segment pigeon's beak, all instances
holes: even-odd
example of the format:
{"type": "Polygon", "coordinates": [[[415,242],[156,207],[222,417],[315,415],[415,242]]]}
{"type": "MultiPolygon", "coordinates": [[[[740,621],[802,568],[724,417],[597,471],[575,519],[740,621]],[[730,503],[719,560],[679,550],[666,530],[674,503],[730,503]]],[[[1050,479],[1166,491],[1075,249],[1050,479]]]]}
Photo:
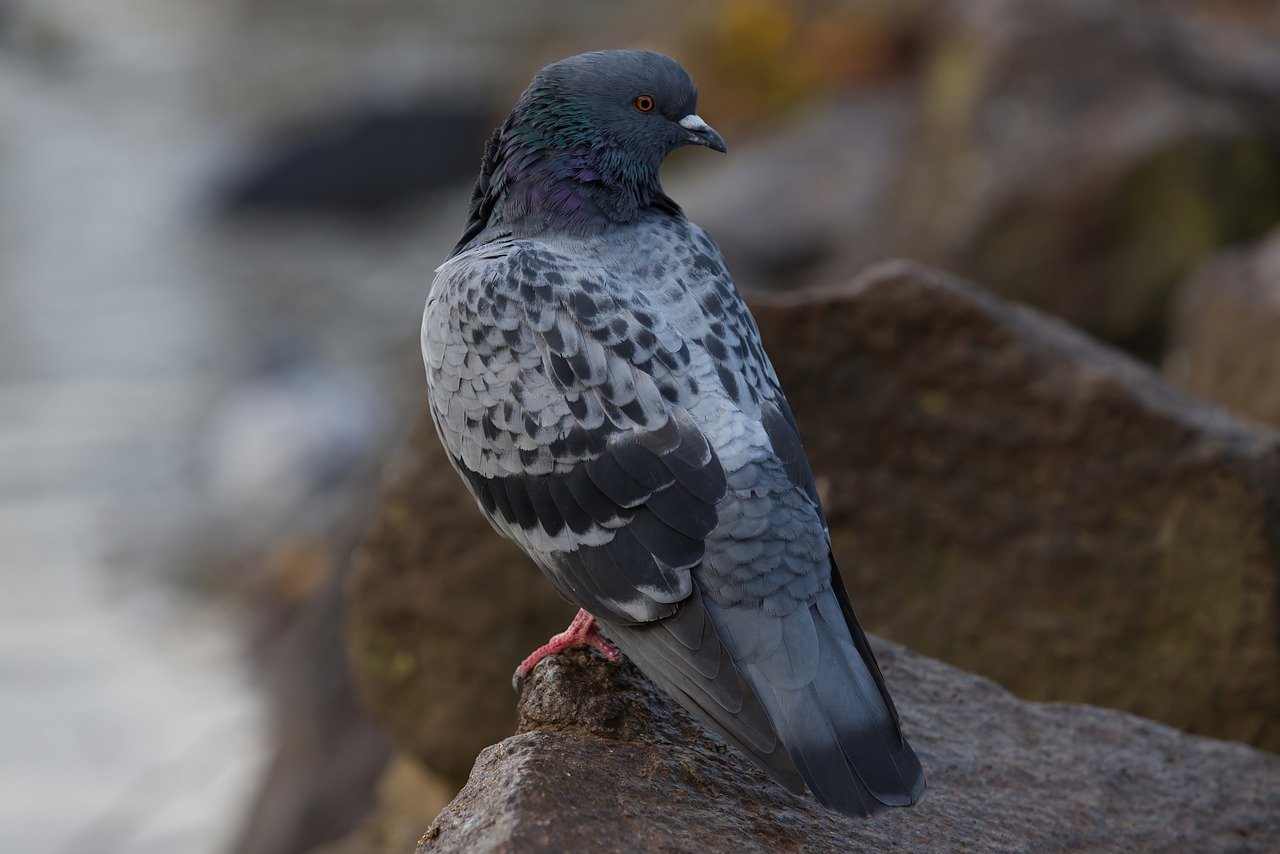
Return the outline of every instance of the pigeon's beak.
{"type": "Polygon", "coordinates": [[[690,114],[680,120],[679,125],[687,131],[686,142],[690,144],[701,145],[722,153],[727,151],[726,145],[720,134],[707,124],[702,118],[695,114],[690,114]]]}

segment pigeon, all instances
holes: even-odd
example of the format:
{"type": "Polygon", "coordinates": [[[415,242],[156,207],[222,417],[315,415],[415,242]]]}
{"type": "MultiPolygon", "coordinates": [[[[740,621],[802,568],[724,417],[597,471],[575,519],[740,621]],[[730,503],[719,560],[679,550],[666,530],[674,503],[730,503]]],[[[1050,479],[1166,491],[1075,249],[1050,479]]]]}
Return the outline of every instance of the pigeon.
{"type": "Polygon", "coordinates": [[[696,113],[697,88],[676,60],[649,51],[600,51],[570,57],[541,69],[486,145],[465,230],[449,258],[437,270],[424,313],[421,337],[431,416],[453,465],[496,530],[528,554],[559,593],[581,609],[573,624],[522,663],[518,676],[548,655],[573,646],[595,647],[614,660],[620,650],[658,686],[792,793],[809,791],[826,807],[854,816],[917,802],[926,788],[920,762],[908,743],[871,647],[855,616],[833,557],[824,513],[794,418],[754,323],[712,239],[662,190],[658,172],[668,153],[687,144],[726,152],[724,139],[696,113]]]}

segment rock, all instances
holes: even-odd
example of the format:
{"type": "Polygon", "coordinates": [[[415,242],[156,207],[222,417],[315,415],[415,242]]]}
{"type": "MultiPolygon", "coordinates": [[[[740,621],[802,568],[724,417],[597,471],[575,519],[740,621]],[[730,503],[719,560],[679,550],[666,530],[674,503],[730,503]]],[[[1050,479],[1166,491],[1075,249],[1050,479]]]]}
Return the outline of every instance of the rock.
{"type": "Polygon", "coordinates": [[[1270,425],[1280,425],[1280,276],[1280,231],[1275,232],[1265,241],[1253,247],[1233,249],[1219,255],[1196,271],[1181,288],[1175,307],[1170,353],[1165,362],[1165,374],[1174,382],[1192,392],[1211,399],[1248,418],[1270,425]]]}
{"type": "Polygon", "coordinates": [[[1280,846],[1280,757],[1230,743],[1187,735],[1135,716],[1091,707],[1022,702],[991,682],[882,641],[874,644],[911,739],[929,775],[929,789],[916,808],[883,812],[869,820],[849,819],[782,790],[736,752],[710,736],[629,664],[618,667],[582,651],[551,658],[536,669],[521,699],[519,733],[482,752],[466,786],[425,834],[417,852],[484,851],[732,851],[967,850],[998,851],[1134,850],[1267,851],[1280,846]]]}
{"type": "MultiPolygon", "coordinates": [[[[231,849],[236,854],[302,854],[351,833],[374,805],[374,790],[390,759],[391,746],[358,703],[346,651],[344,627],[345,578],[341,570],[332,573],[318,588],[296,601],[259,594],[259,634],[253,656],[260,680],[266,687],[271,710],[271,734],[274,751],[231,849]]],[[[335,536],[334,551],[348,552],[354,537],[350,534],[335,536]]],[[[292,587],[301,573],[291,569],[279,578],[292,587]]]]}
{"type": "Polygon", "coordinates": [[[526,557],[492,530],[450,466],[426,415],[406,444],[388,463],[388,482],[354,560],[349,636],[357,682],[364,705],[405,751],[457,786],[464,780],[478,750],[510,734],[516,721],[510,681],[515,667],[530,651],[567,625],[575,610],[560,598],[526,557]]]}
{"type": "Polygon", "coordinates": [[[886,247],[972,278],[998,293],[1045,308],[1099,336],[1145,355],[1159,354],[1169,299],[1177,283],[1194,265],[1223,246],[1257,237],[1280,219],[1280,138],[1275,135],[1275,104],[1237,96],[1241,89],[1273,87],[1280,43],[1259,38],[1255,29],[1270,13],[1239,17],[1173,4],[1120,4],[1097,0],[1057,0],[1030,4],[1007,0],[963,0],[940,17],[923,76],[923,121],[891,210],[897,235],[886,247]]]}
{"type": "Polygon", "coordinates": [[[776,129],[732,147],[732,156],[703,163],[678,175],[673,191],[691,219],[714,235],[742,289],[795,289],[809,282],[837,281],[847,269],[857,270],[882,257],[884,210],[888,207],[916,116],[911,103],[898,89],[887,89],[814,104],[801,114],[790,117],[776,129]]]}
{"type": "MultiPolygon", "coordinates": [[[[1225,11],[1212,4],[1130,4],[1094,1],[943,0],[907,14],[917,57],[894,83],[844,92],[832,102],[809,104],[738,147],[730,133],[731,157],[701,168],[675,196],[722,244],[741,285],[798,289],[846,281],[871,262],[904,255],[964,274],[1001,295],[1034,304],[1148,358],[1162,353],[1167,308],[1175,286],[1195,265],[1224,246],[1256,238],[1280,219],[1280,39],[1280,16],[1272,6],[1225,11]]],[[[708,90],[707,116],[714,121],[715,92],[708,90]]]]}
{"type": "Polygon", "coordinates": [[[477,103],[424,100],[409,105],[363,106],[358,112],[344,111],[268,145],[248,158],[221,192],[221,207],[231,214],[252,211],[337,214],[360,216],[382,213],[428,198],[435,192],[461,184],[470,184],[488,133],[496,123],[489,110],[477,103]]]}
{"type": "MultiPolygon", "coordinates": [[[[1280,457],[1275,434],[1256,431],[1161,383],[1149,370],[1057,322],[924,267],[892,262],[839,289],[753,298],[762,332],[792,403],[827,506],[837,555],[859,615],[870,629],[987,676],[1026,698],[1078,701],[1123,708],[1188,730],[1280,749],[1280,584],[1275,507],[1280,507],[1280,457]]],[[[510,733],[515,722],[508,685],[514,665],[573,614],[523,555],[491,531],[451,470],[426,419],[388,466],[388,484],[358,554],[350,608],[352,660],[365,705],[401,748],[459,785],[478,750],[510,733]]]]}
{"type": "Polygon", "coordinates": [[[1081,701],[1126,709],[1188,730],[1280,749],[1280,562],[1276,508],[1280,506],[1278,437],[1234,422],[1223,412],[1166,386],[1147,369],[1056,321],[1000,300],[951,277],[906,262],[874,267],[852,284],[826,292],[758,297],[752,307],[798,421],[829,514],[835,550],[856,609],[869,629],[992,678],[1025,698],[1081,701]]]}

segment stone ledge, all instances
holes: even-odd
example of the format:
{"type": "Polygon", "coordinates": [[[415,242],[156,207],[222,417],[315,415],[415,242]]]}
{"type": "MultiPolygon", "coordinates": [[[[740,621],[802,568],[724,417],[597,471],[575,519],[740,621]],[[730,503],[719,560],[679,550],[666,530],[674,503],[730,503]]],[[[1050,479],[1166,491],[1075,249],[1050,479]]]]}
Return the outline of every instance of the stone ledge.
{"type": "Polygon", "coordinates": [[[930,788],[920,805],[858,821],[827,811],[808,798],[795,797],[769,781],[744,758],[709,735],[629,664],[614,666],[585,651],[554,657],[535,670],[520,700],[520,732],[481,753],[465,788],[432,825],[417,852],[488,851],[697,851],[960,850],[1007,851],[1136,850],[1259,851],[1280,849],[1280,758],[1242,745],[1189,735],[1131,714],[1085,706],[1024,702],[984,679],[878,639],[874,643],[911,739],[926,767],[930,788]]]}

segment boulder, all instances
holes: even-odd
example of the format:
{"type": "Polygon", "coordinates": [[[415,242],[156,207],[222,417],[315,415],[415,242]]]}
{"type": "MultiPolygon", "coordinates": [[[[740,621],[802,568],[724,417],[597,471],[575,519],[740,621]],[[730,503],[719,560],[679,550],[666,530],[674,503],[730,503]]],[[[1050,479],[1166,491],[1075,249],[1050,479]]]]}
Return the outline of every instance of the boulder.
{"type": "Polygon", "coordinates": [[[1084,706],[1022,702],[990,681],[873,638],[906,731],[926,768],[930,788],[916,808],[883,812],[866,821],[847,818],[782,790],[734,750],[711,736],[629,664],[616,667],[583,650],[550,658],[534,671],[521,697],[519,733],[482,752],[464,789],[432,824],[417,853],[465,851],[805,851],[956,850],[1011,851],[1120,850],[1270,851],[1280,846],[1280,757],[1239,745],[1189,735],[1129,714],[1084,706]]]}
{"type": "MultiPolygon", "coordinates": [[[[1087,702],[1126,709],[1188,730],[1280,749],[1280,555],[1276,544],[1280,475],[1276,435],[1236,423],[1218,409],[1172,389],[1146,368],[1060,323],[927,268],[898,262],[879,266],[841,289],[752,297],[764,338],[792,403],[827,506],[837,555],[858,612],[866,626],[918,650],[990,677],[1027,699],[1087,702]]],[[[403,750],[459,786],[478,751],[511,733],[515,720],[509,687],[513,666],[573,615],[526,558],[489,528],[445,458],[426,418],[388,465],[386,487],[354,560],[349,636],[356,681],[367,709],[403,750]]]]}
{"type": "Polygon", "coordinates": [[[1170,351],[1164,363],[1165,374],[1176,384],[1224,405],[1245,417],[1264,424],[1280,425],[1280,301],[1280,229],[1262,243],[1221,253],[1196,271],[1181,288],[1175,306],[1170,351]]]}
{"type": "Polygon", "coordinates": [[[880,265],[848,285],[824,292],[756,298],[753,308],[792,406],[828,510],[835,550],[855,607],[869,629],[997,680],[1025,698],[1080,701],[1126,709],[1192,731],[1280,749],[1280,559],[1276,508],[1280,507],[1280,436],[1241,425],[1216,408],[1165,385],[1147,368],[1036,311],[1010,304],[947,275],[905,262],[880,265]]]}
{"type": "Polygon", "coordinates": [[[881,215],[895,224],[886,249],[954,270],[1001,294],[1044,308],[1103,338],[1150,357],[1162,351],[1164,318],[1176,284],[1193,266],[1226,245],[1255,238],[1280,220],[1280,137],[1274,117],[1280,94],[1273,81],[1280,62],[1280,43],[1261,34],[1280,23],[1275,11],[1212,8],[1214,4],[1114,3],[1107,0],[960,0],[937,17],[922,75],[922,120],[891,205],[881,215]]]}
{"type": "MultiPolygon", "coordinates": [[[[375,805],[375,790],[391,757],[391,744],[358,703],[344,634],[345,565],[321,580],[322,568],[286,564],[324,563],[329,556],[316,545],[309,549],[299,544],[270,554],[262,572],[275,574],[276,585],[256,591],[253,659],[269,705],[272,754],[242,819],[243,823],[230,850],[236,854],[302,854],[347,835],[375,805]]],[[[335,535],[334,553],[349,550],[354,535],[335,535]]]]}
{"type": "MultiPolygon", "coordinates": [[[[1106,0],[941,0],[917,4],[898,21],[914,46],[894,81],[848,89],[798,107],[752,135],[728,133],[732,155],[674,175],[675,196],[721,243],[742,286],[800,289],[848,280],[870,262],[903,255],[956,271],[1000,294],[1036,305],[1149,359],[1162,354],[1167,307],[1178,282],[1198,263],[1227,245],[1254,239],[1280,220],[1280,38],[1280,15],[1273,4],[1117,3],[1106,0]]],[[[706,90],[707,116],[718,123],[730,86],[706,90]]]]}
{"type": "Polygon", "coordinates": [[[885,235],[883,211],[893,203],[891,198],[917,116],[911,100],[900,89],[889,88],[852,94],[811,105],[778,127],[732,146],[732,156],[709,161],[700,158],[695,166],[676,173],[671,192],[682,202],[689,217],[714,235],[740,287],[746,290],[797,289],[809,283],[837,281],[849,270],[858,270],[882,257],[885,235]]]}

